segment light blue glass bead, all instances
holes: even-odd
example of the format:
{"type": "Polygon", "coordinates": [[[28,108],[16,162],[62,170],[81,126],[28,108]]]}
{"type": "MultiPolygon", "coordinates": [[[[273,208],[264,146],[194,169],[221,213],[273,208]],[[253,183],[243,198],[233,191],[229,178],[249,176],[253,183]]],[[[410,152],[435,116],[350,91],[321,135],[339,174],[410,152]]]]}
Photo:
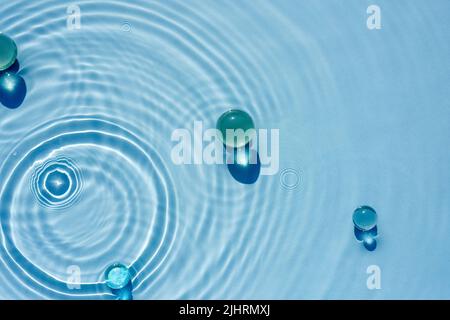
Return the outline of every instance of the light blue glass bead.
{"type": "Polygon", "coordinates": [[[124,265],[120,263],[115,263],[110,266],[106,269],[105,274],[106,285],[110,288],[115,290],[123,288],[128,285],[131,280],[131,274],[128,268],[124,265]]]}
{"type": "Polygon", "coordinates": [[[376,226],[377,224],[377,215],[376,211],[372,208],[368,206],[361,206],[354,211],[353,216],[353,222],[355,226],[356,227],[361,230],[365,231],[370,230],[376,226]]]}

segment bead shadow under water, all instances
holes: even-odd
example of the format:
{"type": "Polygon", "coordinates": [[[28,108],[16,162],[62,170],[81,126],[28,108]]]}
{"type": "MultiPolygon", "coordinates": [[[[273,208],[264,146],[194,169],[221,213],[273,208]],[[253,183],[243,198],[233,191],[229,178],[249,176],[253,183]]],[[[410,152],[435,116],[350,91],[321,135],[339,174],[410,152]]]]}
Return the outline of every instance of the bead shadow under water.
{"type": "Polygon", "coordinates": [[[261,166],[259,155],[256,151],[250,148],[249,144],[248,144],[242,148],[234,149],[233,148],[232,155],[228,155],[233,158],[233,163],[227,163],[227,167],[230,173],[234,179],[241,183],[246,184],[251,184],[255,183],[258,179],[260,174],[261,166]]]}
{"type": "Polygon", "coordinates": [[[365,239],[369,237],[372,238],[376,238],[378,235],[377,226],[369,230],[365,231],[364,231],[356,227],[354,227],[354,233],[357,240],[362,242],[365,239]]]}
{"type": "Polygon", "coordinates": [[[115,295],[117,300],[133,300],[132,292],[133,288],[132,284],[133,270],[129,269],[128,267],[121,263],[114,263],[108,267],[105,271],[105,281],[106,285],[110,288],[113,295],[115,295]]]}
{"type": "Polygon", "coordinates": [[[15,73],[9,72],[5,72],[0,74],[0,103],[6,107],[12,109],[18,108],[23,102],[25,98],[27,91],[27,87],[24,79],[19,75],[15,73]]]}
{"type": "Polygon", "coordinates": [[[354,225],[354,234],[357,240],[363,243],[364,247],[369,251],[373,251],[376,249],[377,245],[376,237],[378,236],[377,221],[377,214],[375,210],[369,206],[362,206],[357,208],[354,212],[352,217],[354,225]]]}
{"type": "Polygon", "coordinates": [[[18,72],[20,68],[20,64],[18,60],[16,59],[14,63],[11,66],[4,70],[0,71],[0,76],[5,73],[16,73],[18,72]]]}

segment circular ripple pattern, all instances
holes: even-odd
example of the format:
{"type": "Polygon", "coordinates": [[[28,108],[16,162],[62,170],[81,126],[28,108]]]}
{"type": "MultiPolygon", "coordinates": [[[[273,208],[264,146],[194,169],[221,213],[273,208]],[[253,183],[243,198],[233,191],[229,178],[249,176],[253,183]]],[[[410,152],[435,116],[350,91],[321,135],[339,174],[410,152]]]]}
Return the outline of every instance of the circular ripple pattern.
{"type": "Polygon", "coordinates": [[[51,159],[36,167],[31,183],[32,190],[39,202],[44,205],[58,209],[62,209],[74,202],[77,199],[82,188],[82,182],[81,173],[79,169],[72,160],[65,158],[58,158],[56,159],[51,159]]]}
{"type": "Polygon", "coordinates": [[[80,116],[55,120],[36,129],[20,143],[2,167],[1,173],[4,178],[0,196],[1,207],[0,216],[4,247],[1,258],[23,285],[51,297],[85,297],[91,295],[106,297],[110,295],[104,284],[102,276],[107,263],[115,259],[126,261],[134,277],[134,281],[137,285],[156,270],[165,258],[175,238],[176,223],[174,190],[169,176],[158,154],[133,134],[119,125],[106,120],[80,116]],[[66,268],[75,263],[80,269],[79,290],[73,290],[70,286],[72,278],[65,274],[66,268]],[[34,236],[28,239],[25,235],[28,230],[34,236]],[[18,220],[30,221],[16,224],[18,220]],[[31,188],[22,188],[27,183],[31,188]],[[77,164],[70,159],[77,158],[77,164]],[[60,211],[52,212],[57,207],[60,211]]]}

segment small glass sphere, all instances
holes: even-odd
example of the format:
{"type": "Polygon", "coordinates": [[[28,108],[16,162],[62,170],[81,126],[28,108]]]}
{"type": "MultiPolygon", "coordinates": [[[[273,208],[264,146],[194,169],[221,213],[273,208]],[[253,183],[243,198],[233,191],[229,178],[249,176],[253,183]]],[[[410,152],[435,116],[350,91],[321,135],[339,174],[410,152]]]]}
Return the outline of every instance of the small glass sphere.
{"type": "Polygon", "coordinates": [[[124,288],[130,283],[131,279],[131,274],[128,268],[124,265],[120,263],[115,263],[108,267],[105,272],[106,285],[110,288],[115,290],[124,288]]]}
{"type": "Polygon", "coordinates": [[[47,175],[45,182],[45,186],[48,191],[49,192],[56,197],[64,195],[70,188],[70,184],[71,184],[70,178],[67,173],[60,170],[54,170],[47,175]]]}
{"type": "Polygon", "coordinates": [[[376,226],[377,222],[377,215],[376,211],[372,208],[368,206],[361,206],[354,211],[353,216],[353,222],[355,226],[356,227],[361,230],[365,231],[370,230],[376,226]]]}
{"type": "Polygon", "coordinates": [[[25,98],[27,89],[25,81],[21,76],[13,73],[6,72],[0,75],[0,102],[5,106],[12,109],[16,108],[21,105],[25,98]]]}
{"type": "Polygon", "coordinates": [[[14,41],[9,37],[5,35],[0,33],[0,71],[5,70],[15,63],[15,61],[17,56],[17,47],[14,41]]]}
{"type": "Polygon", "coordinates": [[[250,115],[244,111],[240,110],[233,109],[226,112],[222,114],[219,118],[217,122],[216,127],[221,133],[220,139],[226,146],[234,148],[239,148],[244,146],[250,142],[251,138],[247,135],[239,136],[235,139],[235,135],[227,136],[227,130],[236,130],[241,129],[245,132],[250,129],[255,129],[254,123],[250,115]]]}

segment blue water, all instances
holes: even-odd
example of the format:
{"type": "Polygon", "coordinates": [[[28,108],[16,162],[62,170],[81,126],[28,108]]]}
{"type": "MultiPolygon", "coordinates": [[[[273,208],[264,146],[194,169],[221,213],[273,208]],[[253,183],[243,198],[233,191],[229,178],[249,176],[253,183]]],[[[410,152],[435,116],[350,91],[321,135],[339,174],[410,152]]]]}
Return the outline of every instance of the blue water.
{"type": "Polygon", "coordinates": [[[118,299],[105,282],[105,269],[118,261],[131,269],[133,299],[450,299],[450,195],[450,58],[450,0],[398,0],[166,1],[76,1],[81,11],[80,29],[67,27],[68,2],[57,0],[13,0],[0,3],[0,31],[17,41],[19,72],[26,82],[26,98],[15,110],[0,105],[0,299],[118,299]],[[239,168],[228,169],[226,165],[175,165],[171,158],[171,133],[178,128],[192,128],[194,120],[212,128],[221,114],[232,107],[248,111],[258,128],[280,129],[280,166],[277,175],[262,175],[246,183],[238,182],[239,168]],[[378,215],[376,249],[369,252],[355,237],[352,213],[363,204],[374,208],[378,215]],[[381,7],[381,30],[368,30],[366,8],[373,3],[381,7]],[[381,271],[381,289],[368,290],[366,269],[375,264],[381,271]]]}

